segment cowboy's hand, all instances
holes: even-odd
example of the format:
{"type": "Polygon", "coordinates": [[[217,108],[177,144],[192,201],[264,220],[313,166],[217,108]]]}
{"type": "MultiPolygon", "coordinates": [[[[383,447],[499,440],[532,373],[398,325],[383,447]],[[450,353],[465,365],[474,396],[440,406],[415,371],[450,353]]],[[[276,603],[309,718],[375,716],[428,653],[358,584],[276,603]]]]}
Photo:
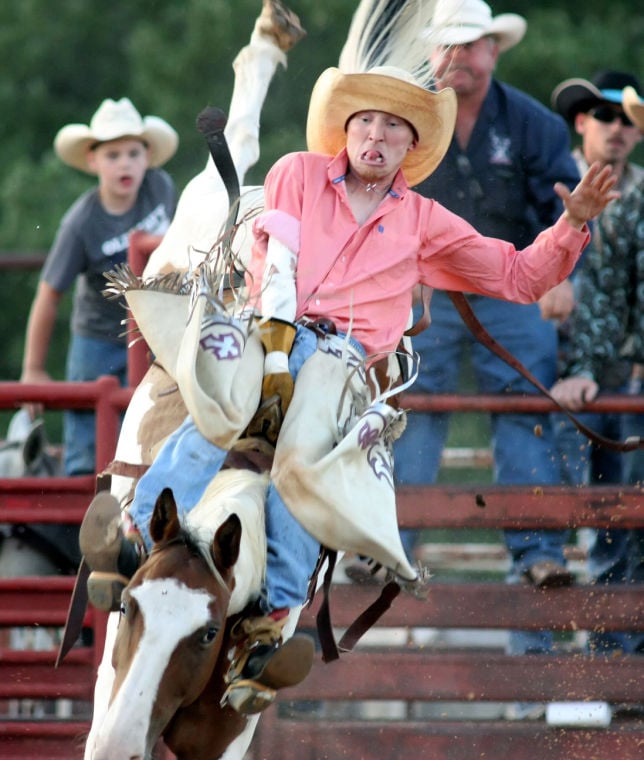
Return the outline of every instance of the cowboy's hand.
{"type": "Polygon", "coordinates": [[[595,399],[600,388],[595,381],[589,378],[577,376],[578,377],[571,377],[558,381],[551,389],[551,394],[554,399],[566,409],[573,411],[579,411],[588,403],[595,399]]]}
{"type": "Polygon", "coordinates": [[[562,201],[565,209],[564,216],[572,226],[581,229],[586,222],[594,218],[603,211],[610,202],[620,197],[620,192],[613,190],[618,180],[611,167],[607,165],[602,168],[599,162],[593,162],[572,192],[562,182],[557,182],[554,187],[555,191],[562,201]]]}
{"type": "Polygon", "coordinates": [[[281,351],[272,351],[266,355],[264,368],[265,373],[262,385],[261,403],[255,415],[248,426],[248,434],[263,436],[272,444],[276,443],[283,420],[293,395],[294,382],[288,369],[288,355],[281,351]]]}
{"type": "MultiPolygon", "coordinates": [[[[52,382],[52,379],[45,369],[24,369],[19,382],[26,384],[47,384],[52,382]]],[[[23,406],[27,411],[32,421],[44,413],[44,405],[39,402],[26,402],[23,406]]]]}

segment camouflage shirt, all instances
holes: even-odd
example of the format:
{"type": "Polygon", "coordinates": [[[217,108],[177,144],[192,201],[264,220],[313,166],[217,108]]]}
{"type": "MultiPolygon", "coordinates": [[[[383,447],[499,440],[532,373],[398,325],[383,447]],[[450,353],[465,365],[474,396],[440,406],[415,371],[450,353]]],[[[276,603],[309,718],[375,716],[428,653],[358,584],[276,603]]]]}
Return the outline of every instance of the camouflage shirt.
{"type": "MultiPolygon", "coordinates": [[[[563,328],[563,356],[562,377],[583,376],[593,379],[603,388],[615,389],[628,379],[634,362],[644,362],[644,168],[628,163],[619,186],[622,196],[619,200],[612,202],[594,223],[592,242],[585,251],[583,262],[575,276],[577,303],[573,312],[563,328]]],[[[588,166],[578,149],[573,153],[582,174],[588,166]]]]}

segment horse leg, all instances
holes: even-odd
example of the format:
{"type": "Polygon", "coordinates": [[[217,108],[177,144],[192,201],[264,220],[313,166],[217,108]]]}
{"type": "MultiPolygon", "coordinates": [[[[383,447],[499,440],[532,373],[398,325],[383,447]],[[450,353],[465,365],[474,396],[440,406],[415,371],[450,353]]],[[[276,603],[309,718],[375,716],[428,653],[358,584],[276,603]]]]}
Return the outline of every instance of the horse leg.
{"type": "Polygon", "coordinates": [[[91,728],[86,743],[84,755],[84,760],[92,760],[96,739],[103,721],[108,711],[110,698],[115,677],[115,673],[112,664],[112,654],[117,633],[120,612],[112,612],[108,618],[103,656],[98,670],[94,693],[94,707],[91,728]]]}
{"type": "Polygon", "coordinates": [[[238,176],[240,185],[243,185],[245,174],[259,159],[259,136],[260,114],[271,81],[278,65],[286,66],[286,51],[306,34],[300,25],[298,17],[275,0],[264,0],[262,12],[256,21],[249,44],[240,51],[233,63],[235,75],[233,93],[229,108],[228,121],[224,132],[238,176]]]}

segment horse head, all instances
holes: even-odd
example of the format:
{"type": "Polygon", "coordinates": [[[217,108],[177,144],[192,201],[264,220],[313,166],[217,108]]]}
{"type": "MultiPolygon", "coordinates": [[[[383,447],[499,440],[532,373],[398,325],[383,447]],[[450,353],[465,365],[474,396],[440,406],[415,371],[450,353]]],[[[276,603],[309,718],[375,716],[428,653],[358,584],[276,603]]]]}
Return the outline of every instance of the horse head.
{"type": "Polygon", "coordinates": [[[204,690],[222,653],[229,602],[234,583],[234,566],[238,558],[242,531],[241,522],[236,514],[230,514],[217,529],[211,542],[207,546],[181,524],[171,489],[164,489],[156,503],[151,523],[152,551],[124,591],[119,623],[112,659],[115,675],[109,709],[95,744],[93,757],[97,759],[118,757],[133,760],[149,758],[155,744],[177,712],[192,705],[204,690]]]}
{"type": "Polygon", "coordinates": [[[39,418],[32,420],[26,409],[20,409],[13,416],[9,424],[6,441],[0,447],[0,477],[54,476],[59,474],[60,468],[60,463],[57,457],[50,452],[43,419],[39,418]]]}

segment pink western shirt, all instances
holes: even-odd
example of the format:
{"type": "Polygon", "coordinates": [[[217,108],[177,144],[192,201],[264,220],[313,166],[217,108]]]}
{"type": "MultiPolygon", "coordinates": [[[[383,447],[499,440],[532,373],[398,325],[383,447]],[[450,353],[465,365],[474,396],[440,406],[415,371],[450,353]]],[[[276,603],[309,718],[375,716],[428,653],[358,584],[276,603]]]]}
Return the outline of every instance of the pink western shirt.
{"type": "Polygon", "coordinates": [[[247,280],[253,300],[261,314],[261,285],[269,235],[275,237],[298,255],[296,275],[297,308],[293,319],[326,317],[332,319],[339,330],[352,333],[370,355],[395,350],[406,327],[412,303],[412,288],[420,283],[439,289],[476,293],[522,303],[533,303],[570,273],[589,238],[588,228],[578,231],[562,219],[539,235],[533,244],[520,251],[508,242],[480,235],[472,226],[431,199],[425,198],[409,189],[400,171],[389,191],[370,218],[362,225],[357,224],[348,201],[344,179],[348,163],[345,149],[335,157],[303,152],[288,154],[275,163],[265,180],[265,212],[254,221],[255,240],[247,280]]]}

